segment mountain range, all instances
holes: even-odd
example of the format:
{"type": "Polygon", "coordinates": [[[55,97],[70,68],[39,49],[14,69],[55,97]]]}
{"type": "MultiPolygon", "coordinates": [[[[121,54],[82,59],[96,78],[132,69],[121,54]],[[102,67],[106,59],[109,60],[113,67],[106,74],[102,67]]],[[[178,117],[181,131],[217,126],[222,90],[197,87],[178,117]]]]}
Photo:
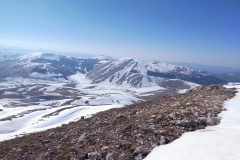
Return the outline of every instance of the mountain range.
{"type": "MultiPolygon", "coordinates": [[[[20,134],[44,130],[65,124],[80,118],[82,116],[87,117],[97,112],[112,108],[120,107],[153,98],[165,95],[173,95],[186,92],[190,89],[205,85],[220,83],[225,83],[232,80],[232,78],[226,79],[227,76],[223,76],[200,70],[194,70],[187,67],[174,65],[159,61],[145,61],[128,58],[123,58],[117,59],[107,56],[87,56],[79,57],[68,56],[60,54],[34,52],[36,53],[6,52],[0,52],[0,59],[0,139],[8,139],[20,134]]],[[[238,80],[237,76],[231,73],[232,77],[238,80]]],[[[225,74],[230,75],[230,73],[225,74]]]]}
{"type": "Polygon", "coordinates": [[[91,79],[93,83],[98,83],[107,82],[122,85],[128,85],[136,87],[146,86],[154,84],[161,85],[169,81],[169,83],[181,80],[181,82],[186,81],[203,85],[226,82],[226,80],[222,79],[216,74],[214,74],[200,70],[194,70],[186,67],[178,66],[158,61],[141,61],[128,58],[115,59],[107,56],[87,57],[82,58],[76,57],[71,57],[50,53],[32,53],[28,54],[18,53],[0,53],[0,79],[3,80],[9,77],[17,77],[46,79],[61,78],[68,79],[72,75],[79,73],[85,74],[87,78],[91,79]]]}

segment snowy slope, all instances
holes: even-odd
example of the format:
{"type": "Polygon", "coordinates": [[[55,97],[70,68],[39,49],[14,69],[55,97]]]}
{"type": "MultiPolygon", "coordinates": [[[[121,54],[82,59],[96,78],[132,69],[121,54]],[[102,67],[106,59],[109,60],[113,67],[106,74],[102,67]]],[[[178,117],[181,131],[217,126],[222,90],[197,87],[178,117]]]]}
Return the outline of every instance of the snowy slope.
{"type": "Polygon", "coordinates": [[[18,109],[20,108],[14,108],[14,112],[13,113],[13,109],[5,109],[0,105],[0,109],[4,109],[4,111],[0,113],[0,118],[8,116],[18,115],[20,116],[11,120],[0,121],[0,129],[1,127],[0,136],[0,141],[1,141],[13,138],[18,135],[21,135],[34,132],[41,131],[60,126],[63,124],[66,124],[72,121],[74,121],[78,120],[83,116],[90,116],[90,115],[95,113],[113,108],[122,107],[122,105],[120,104],[107,105],[95,106],[80,106],[76,107],[68,106],[64,106],[56,108],[52,108],[48,106],[30,106],[27,108],[18,109]],[[34,112],[30,112],[30,110],[37,110],[34,112]],[[62,111],[58,113],[59,110],[64,110],[62,111]],[[26,114],[22,117],[21,114],[26,114]]]}
{"type": "Polygon", "coordinates": [[[225,102],[225,108],[228,110],[223,112],[219,115],[223,118],[222,119],[220,124],[216,126],[210,126],[202,130],[198,130],[194,132],[185,133],[182,137],[169,144],[160,146],[155,148],[145,159],[146,160],[190,160],[194,159],[195,160],[227,160],[225,159],[234,160],[239,160],[240,156],[240,151],[239,153],[240,147],[240,115],[239,117],[240,111],[240,84],[230,84],[225,87],[232,88],[234,87],[238,89],[238,93],[234,98],[229,100],[225,102]]]}
{"type": "Polygon", "coordinates": [[[50,53],[10,53],[6,52],[0,54],[0,81],[10,77],[23,77],[25,78],[32,77],[30,78],[49,79],[62,78],[67,79],[71,75],[75,74],[78,72],[84,73],[84,74],[90,70],[103,59],[91,58],[79,58],[69,57],[61,55],[50,53]]]}
{"type": "Polygon", "coordinates": [[[206,72],[199,72],[191,70],[185,67],[177,66],[162,62],[140,61],[129,58],[123,58],[121,59],[113,60],[106,63],[95,66],[93,70],[92,70],[86,74],[87,78],[91,79],[93,83],[97,84],[100,83],[104,83],[115,84],[125,86],[137,87],[158,86],[170,88],[175,89],[186,89],[190,88],[189,83],[185,83],[186,81],[194,83],[202,84],[206,84],[219,83],[223,81],[215,77],[211,74],[206,72]]]}
{"type": "Polygon", "coordinates": [[[130,58],[121,58],[123,59],[113,60],[107,63],[101,64],[97,66],[87,74],[87,77],[93,80],[94,83],[98,83],[104,81],[106,81],[117,84],[128,84],[132,86],[136,86],[139,87],[144,86],[148,86],[156,83],[152,81],[156,80],[155,75],[153,79],[150,74],[149,76],[148,73],[149,71],[153,72],[162,73],[176,73],[180,74],[189,75],[191,72],[188,68],[184,67],[175,66],[173,65],[161,62],[155,62],[137,61],[130,58]]]}

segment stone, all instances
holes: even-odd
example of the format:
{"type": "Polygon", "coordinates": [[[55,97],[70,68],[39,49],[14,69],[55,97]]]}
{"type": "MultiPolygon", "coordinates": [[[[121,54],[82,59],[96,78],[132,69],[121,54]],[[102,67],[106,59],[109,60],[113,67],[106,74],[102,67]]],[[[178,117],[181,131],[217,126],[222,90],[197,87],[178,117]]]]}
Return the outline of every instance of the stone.
{"type": "Polygon", "coordinates": [[[208,118],[207,123],[207,125],[212,126],[214,126],[214,122],[213,122],[212,118],[208,118]]]}
{"type": "Polygon", "coordinates": [[[142,146],[138,146],[138,148],[137,146],[134,152],[134,154],[138,154],[136,155],[140,154],[143,150],[143,147],[142,146]]]}
{"type": "Polygon", "coordinates": [[[223,108],[222,111],[227,111],[227,109],[225,108],[223,108]]]}
{"type": "Polygon", "coordinates": [[[86,138],[86,134],[88,133],[84,132],[83,135],[82,133],[78,140],[78,142],[81,142],[85,140],[86,138]]]}
{"type": "Polygon", "coordinates": [[[95,151],[96,152],[92,152],[88,153],[88,158],[101,158],[101,154],[95,151]]]}
{"type": "Polygon", "coordinates": [[[106,156],[106,160],[114,160],[113,155],[113,154],[108,152],[106,156]]]}
{"type": "Polygon", "coordinates": [[[168,144],[166,142],[166,138],[163,136],[161,136],[160,139],[159,144],[161,145],[168,144]]]}
{"type": "Polygon", "coordinates": [[[220,118],[218,117],[213,117],[212,119],[214,123],[214,125],[218,125],[220,122],[220,118]]]}
{"type": "Polygon", "coordinates": [[[179,103],[178,101],[174,103],[171,107],[175,107],[180,106],[180,101],[179,103]]]}
{"type": "Polygon", "coordinates": [[[180,123],[180,126],[187,128],[189,127],[189,121],[187,119],[183,119],[180,123]]]}
{"type": "Polygon", "coordinates": [[[189,127],[197,127],[198,126],[198,122],[197,121],[193,119],[193,120],[190,121],[189,127]]]}
{"type": "Polygon", "coordinates": [[[151,118],[153,118],[158,117],[156,115],[152,115],[151,118]]]}
{"type": "Polygon", "coordinates": [[[44,140],[41,142],[45,144],[51,142],[48,140],[44,140]]]}
{"type": "Polygon", "coordinates": [[[211,126],[218,125],[220,122],[221,118],[219,117],[213,117],[213,115],[211,114],[208,116],[207,123],[210,127],[211,126]]]}
{"type": "Polygon", "coordinates": [[[50,157],[50,156],[54,155],[54,152],[50,151],[46,152],[45,155],[46,157],[50,157]]]}
{"type": "Polygon", "coordinates": [[[200,116],[199,115],[198,112],[195,112],[194,115],[196,117],[200,116]]]}
{"type": "Polygon", "coordinates": [[[139,154],[136,158],[135,156],[135,160],[142,160],[143,158],[142,154],[139,154]]]}
{"type": "Polygon", "coordinates": [[[170,116],[172,119],[176,119],[176,117],[177,117],[175,112],[174,112],[170,114],[170,116]]]}
{"type": "Polygon", "coordinates": [[[109,148],[109,146],[104,146],[100,149],[103,150],[108,150],[109,148]]]}
{"type": "Polygon", "coordinates": [[[55,135],[54,131],[53,133],[52,131],[49,135],[49,137],[53,138],[55,135]]]}
{"type": "Polygon", "coordinates": [[[204,117],[198,117],[197,119],[200,124],[205,125],[207,121],[208,120],[204,117]]]}

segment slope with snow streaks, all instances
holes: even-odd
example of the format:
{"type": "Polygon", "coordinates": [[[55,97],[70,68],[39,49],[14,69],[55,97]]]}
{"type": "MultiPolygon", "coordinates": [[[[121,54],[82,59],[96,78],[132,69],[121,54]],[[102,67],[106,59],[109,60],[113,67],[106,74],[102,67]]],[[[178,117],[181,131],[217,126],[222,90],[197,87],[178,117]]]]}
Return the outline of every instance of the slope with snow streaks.
{"type": "Polygon", "coordinates": [[[150,63],[148,66],[148,70],[151,71],[155,71],[163,73],[171,73],[178,72],[178,73],[187,75],[191,74],[191,70],[185,67],[177,66],[170,64],[162,62],[152,62],[154,63],[150,63]]]}
{"type": "Polygon", "coordinates": [[[108,82],[117,84],[121,85],[122,84],[126,81],[132,85],[134,85],[135,82],[136,84],[137,79],[142,78],[142,76],[140,75],[136,75],[139,73],[134,73],[133,71],[134,67],[135,69],[136,63],[133,59],[121,59],[117,60],[114,60],[107,63],[98,65],[92,70],[88,73],[87,72],[87,77],[93,81],[93,83],[99,83],[104,81],[108,81],[108,82]]]}
{"type": "MultiPolygon", "coordinates": [[[[101,56],[97,57],[85,58],[69,57],[61,55],[50,53],[11,53],[7,52],[5,53],[0,53],[0,69],[0,80],[10,77],[28,77],[36,72],[40,79],[42,78],[46,79],[61,78],[68,79],[72,75],[76,74],[79,72],[83,74],[89,73],[86,76],[91,79],[94,83],[98,83],[107,82],[112,84],[125,85],[136,87],[156,85],[156,81],[160,81],[162,79],[171,79],[175,80],[176,79],[205,85],[207,84],[220,83],[224,81],[211,74],[207,72],[191,70],[185,67],[177,66],[162,62],[138,61],[128,58],[114,59],[110,57],[101,56]],[[45,74],[47,75],[40,75],[45,74]]],[[[39,78],[36,75],[35,78],[39,78]]]]}
{"type": "Polygon", "coordinates": [[[50,53],[10,53],[6,52],[0,54],[0,62],[1,60],[0,66],[1,70],[0,71],[0,81],[10,77],[21,77],[28,78],[28,77],[40,79],[48,79],[61,78],[68,79],[68,77],[77,73],[77,72],[84,73],[84,74],[93,68],[97,64],[99,63],[99,60],[95,58],[86,58],[82,59],[80,58],[68,57],[61,55],[50,53]]]}
{"type": "Polygon", "coordinates": [[[126,59],[113,60],[104,64],[98,65],[86,75],[90,79],[91,79],[93,83],[105,83],[121,85],[133,87],[161,86],[162,83],[169,88],[174,89],[187,89],[191,87],[190,83],[184,83],[187,81],[194,83],[205,84],[209,84],[223,82],[210,74],[204,74],[189,69],[185,67],[177,66],[161,62],[138,61],[128,58],[124,58],[126,59]]]}

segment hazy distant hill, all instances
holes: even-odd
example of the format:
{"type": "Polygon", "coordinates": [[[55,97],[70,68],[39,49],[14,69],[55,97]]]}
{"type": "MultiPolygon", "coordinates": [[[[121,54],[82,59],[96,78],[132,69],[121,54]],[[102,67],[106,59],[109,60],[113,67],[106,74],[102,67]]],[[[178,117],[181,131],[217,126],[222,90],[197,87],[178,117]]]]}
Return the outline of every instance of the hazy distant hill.
{"type": "Polygon", "coordinates": [[[209,65],[205,65],[194,63],[178,62],[169,62],[169,63],[177,65],[183,66],[196,70],[201,70],[217,74],[226,73],[240,73],[240,67],[239,69],[226,67],[222,67],[209,65]]]}

